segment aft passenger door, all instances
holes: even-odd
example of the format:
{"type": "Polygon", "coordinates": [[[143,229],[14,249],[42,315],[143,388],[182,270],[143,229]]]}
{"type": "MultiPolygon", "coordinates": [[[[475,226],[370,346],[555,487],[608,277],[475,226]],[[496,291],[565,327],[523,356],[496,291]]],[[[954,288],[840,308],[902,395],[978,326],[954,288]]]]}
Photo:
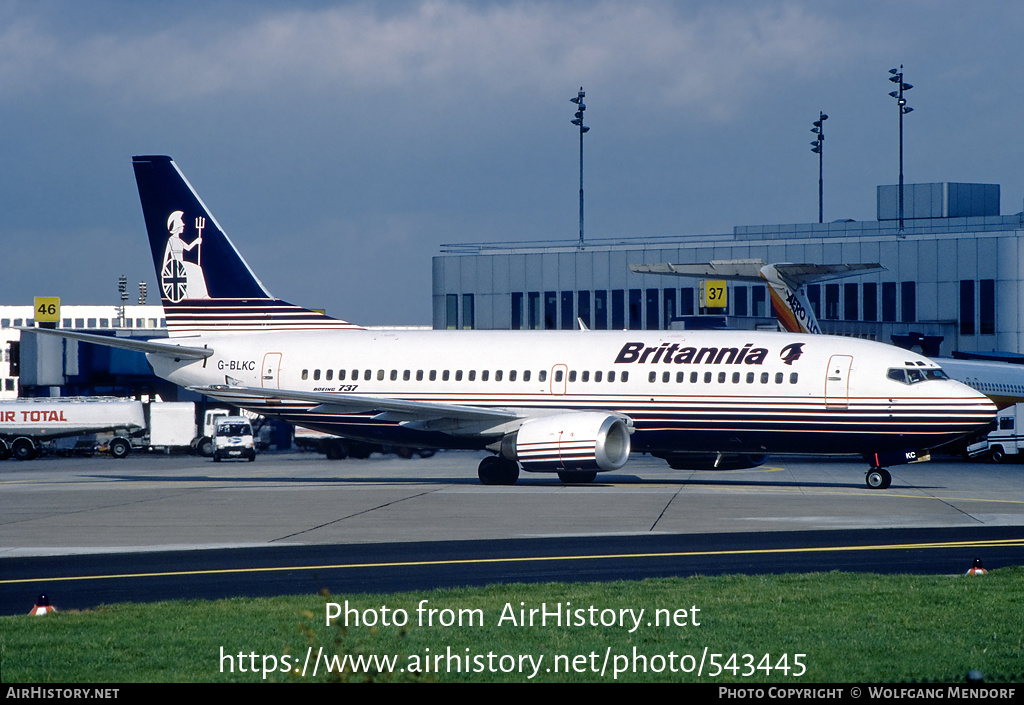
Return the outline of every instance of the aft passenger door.
{"type": "Polygon", "coordinates": [[[849,377],[852,364],[852,356],[846,355],[834,355],[830,357],[825,382],[825,405],[827,409],[847,409],[849,398],[849,377]]]}
{"type": "Polygon", "coordinates": [[[261,383],[263,388],[280,388],[279,383],[279,377],[282,358],[282,353],[266,353],[264,357],[261,373],[261,383]]]}

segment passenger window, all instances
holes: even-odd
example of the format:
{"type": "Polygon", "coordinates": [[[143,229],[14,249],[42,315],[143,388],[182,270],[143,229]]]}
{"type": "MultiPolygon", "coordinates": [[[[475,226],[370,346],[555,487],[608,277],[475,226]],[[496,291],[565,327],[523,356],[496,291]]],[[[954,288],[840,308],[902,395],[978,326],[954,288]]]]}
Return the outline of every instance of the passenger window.
{"type": "Polygon", "coordinates": [[[346,378],[346,370],[342,369],[341,368],[338,372],[338,380],[343,382],[346,378]]]}
{"type": "Polygon", "coordinates": [[[328,381],[332,380],[333,376],[333,370],[329,369],[325,371],[325,379],[328,381]]]}
{"type": "Polygon", "coordinates": [[[303,380],[307,380],[308,378],[308,369],[303,369],[301,375],[301,379],[303,380]]]}
{"type": "Polygon", "coordinates": [[[596,371],[594,374],[594,381],[598,383],[602,381],[603,372],[601,371],[596,371]]]}
{"type": "Polygon", "coordinates": [[[403,375],[403,381],[409,381],[411,378],[411,371],[409,370],[404,370],[403,375]]]}
{"type": "Polygon", "coordinates": [[[748,372],[746,378],[746,383],[750,384],[754,383],[755,379],[755,373],[751,372],[748,372]]]}
{"type": "Polygon", "coordinates": [[[431,370],[429,374],[429,381],[436,381],[436,370],[431,370]]]}
{"type": "Polygon", "coordinates": [[[314,381],[319,380],[321,375],[321,373],[320,369],[316,369],[313,373],[313,377],[314,381]]]}
{"type": "Polygon", "coordinates": [[[495,381],[498,382],[502,382],[503,372],[502,370],[498,370],[496,371],[495,372],[495,381]]]}
{"type": "Polygon", "coordinates": [[[542,369],[539,373],[539,382],[545,382],[547,379],[547,371],[542,369]]]}
{"type": "Polygon", "coordinates": [[[628,371],[621,371],[620,381],[624,383],[628,381],[628,375],[629,375],[628,371]]]}
{"type": "Polygon", "coordinates": [[[698,373],[696,372],[691,372],[690,379],[690,383],[692,384],[697,382],[698,380],[698,373]]]}
{"type": "Polygon", "coordinates": [[[444,370],[442,373],[442,381],[449,381],[450,374],[449,370],[444,370]]]}
{"type": "Polygon", "coordinates": [[[680,371],[676,373],[676,381],[677,383],[681,383],[685,382],[685,372],[680,371]]]}
{"type": "Polygon", "coordinates": [[[424,376],[424,371],[422,370],[417,370],[416,375],[416,381],[422,381],[424,376]]]}
{"type": "Polygon", "coordinates": [[[782,384],[784,376],[781,372],[775,374],[775,383],[778,384],[782,384]]]}
{"type": "Polygon", "coordinates": [[[484,382],[488,381],[489,377],[489,370],[485,370],[481,372],[481,381],[485,381],[484,382]]]}
{"type": "Polygon", "coordinates": [[[798,380],[798,373],[794,372],[790,374],[790,384],[796,384],[798,380]]]}
{"type": "Polygon", "coordinates": [[[468,374],[468,381],[475,381],[476,375],[476,371],[474,370],[470,370],[468,374]]]}
{"type": "Polygon", "coordinates": [[[372,370],[367,369],[364,373],[364,381],[368,381],[372,379],[372,370]]]}
{"type": "Polygon", "coordinates": [[[455,380],[458,381],[462,381],[463,375],[463,371],[461,370],[457,370],[455,376],[455,380]]]}
{"type": "Polygon", "coordinates": [[[569,372],[568,380],[571,384],[576,382],[577,375],[577,371],[573,370],[569,372]]]}
{"type": "Polygon", "coordinates": [[[762,372],[760,376],[760,382],[763,384],[767,384],[769,381],[769,373],[765,372],[762,372]]]}
{"type": "Polygon", "coordinates": [[[718,377],[718,383],[724,383],[726,380],[726,373],[724,372],[719,372],[718,377]]]}
{"type": "Polygon", "coordinates": [[[653,384],[656,380],[656,372],[652,370],[649,374],[648,381],[653,384]]]}
{"type": "Polygon", "coordinates": [[[611,383],[615,381],[615,377],[616,375],[615,371],[609,371],[608,374],[608,382],[611,383]]]}
{"type": "Polygon", "coordinates": [[[512,382],[516,381],[517,375],[517,371],[512,369],[509,373],[509,381],[512,382]]]}
{"type": "Polygon", "coordinates": [[[555,370],[554,381],[559,383],[562,382],[563,378],[563,371],[559,369],[559,370],[555,370]]]}
{"type": "Polygon", "coordinates": [[[662,375],[662,381],[663,383],[667,383],[669,382],[671,377],[671,373],[668,371],[664,371],[662,375]]]}
{"type": "Polygon", "coordinates": [[[585,383],[589,382],[590,372],[588,371],[583,371],[582,374],[582,379],[581,381],[585,383]]]}
{"type": "Polygon", "coordinates": [[[706,384],[711,383],[712,379],[712,373],[709,371],[704,373],[704,383],[706,384]]]}
{"type": "Polygon", "coordinates": [[[524,370],[523,379],[524,382],[529,382],[531,377],[531,371],[529,370],[524,370]]]}
{"type": "Polygon", "coordinates": [[[740,378],[741,376],[739,372],[733,372],[732,377],[732,384],[736,384],[740,382],[740,378]]]}

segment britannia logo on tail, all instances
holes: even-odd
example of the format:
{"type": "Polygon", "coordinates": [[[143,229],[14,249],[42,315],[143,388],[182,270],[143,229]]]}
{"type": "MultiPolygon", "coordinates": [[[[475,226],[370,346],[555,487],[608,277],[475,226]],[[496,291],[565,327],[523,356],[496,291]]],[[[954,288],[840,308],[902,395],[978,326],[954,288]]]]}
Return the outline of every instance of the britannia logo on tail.
{"type": "Polygon", "coordinates": [[[205,226],[205,217],[195,218],[196,237],[189,243],[182,238],[185,228],[184,211],[173,211],[167,219],[167,228],[169,235],[166,245],[161,272],[161,280],[163,295],[169,302],[177,303],[186,299],[210,299],[202,267],[202,230],[205,226]]]}

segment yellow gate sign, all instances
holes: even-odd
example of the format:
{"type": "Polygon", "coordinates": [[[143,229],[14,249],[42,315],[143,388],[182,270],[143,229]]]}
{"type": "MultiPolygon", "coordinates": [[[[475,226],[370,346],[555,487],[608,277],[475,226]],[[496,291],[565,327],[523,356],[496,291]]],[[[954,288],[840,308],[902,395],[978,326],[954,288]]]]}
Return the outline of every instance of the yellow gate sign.
{"type": "Polygon", "coordinates": [[[34,317],[37,322],[50,322],[57,323],[60,319],[60,301],[59,297],[34,297],[34,317]]]}
{"type": "Polygon", "coordinates": [[[724,280],[701,280],[699,290],[699,305],[703,308],[727,308],[728,299],[726,281],[724,280]]]}

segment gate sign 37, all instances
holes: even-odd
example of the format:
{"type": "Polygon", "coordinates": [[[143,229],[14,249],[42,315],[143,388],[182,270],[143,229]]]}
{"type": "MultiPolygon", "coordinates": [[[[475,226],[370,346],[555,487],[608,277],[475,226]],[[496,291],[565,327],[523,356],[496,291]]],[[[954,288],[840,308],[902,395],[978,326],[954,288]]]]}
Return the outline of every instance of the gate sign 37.
{"type": "Polygon", "coordinates": [[[700,300],[699,305],[703,308],[718,308],[722,309],[727,308],[727,289],[725,280],[700,280],[699,296],[700,300]]]}

